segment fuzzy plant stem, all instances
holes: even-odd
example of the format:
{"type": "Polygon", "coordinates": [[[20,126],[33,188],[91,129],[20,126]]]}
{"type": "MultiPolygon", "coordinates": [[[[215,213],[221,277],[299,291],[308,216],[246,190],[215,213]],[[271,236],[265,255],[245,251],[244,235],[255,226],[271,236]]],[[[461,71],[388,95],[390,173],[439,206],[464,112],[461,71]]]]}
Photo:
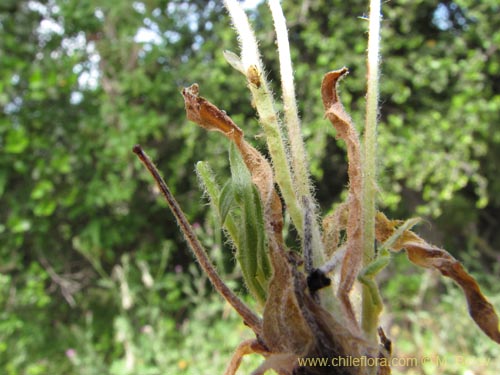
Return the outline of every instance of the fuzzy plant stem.
{"type": "Polygon", "coordinates": [[[306,154],[301,134],[300,123],[296,101],[295,94],[293,73],[288,36],[285,19],[279,0],[269,0],[269,6],[271,10],[274,21],[276,33],[279,56],[285,122],[288,132],[290,148],[292,168],[294,176],[294,184],[299,197],[310,195],[312,189],[309,182],[309,177],[307,165],[306,154]]]}
{"type": "MultiPolygon", "coordinates": [[[[293,73],[286,21],[279,0],[269,0],[268,4],[270,8],[274,22],[278,48],[284,110],[284,117],[287,130],[290,149],[290,159],[292,170],[293,183],[297,198],[302,205],[303,213],[312,208],[312,217],[309,225],[311,229],[312,249],[312,263],[314,267],[319,267],[324,263],[325,258],[319,225],[313,197],[313,190],[309,177],[307,155],[304,147],[295,93],[293,73]],[[312,207],[308,207],[304,206],[304,202],[309,202],[312,207]]],[[[305,229],[306,223],[303,224],[305,229]]]]}
{"type": "MultiPolygon", "coordinates": [[[[366,120],[364,138],[363,172],[364,176],[363,189],[363,202],[364,216],[363,263],[365,267],[374,260],[375,253],[374,249],[375,233],[376,198],[377,191],[376,182],[376,158],[377,154],[376,147],[376,131],[378,111],[379,71],[380,28],[381,10],[381,0],[371,0],[370,3],[367,72],[366,120]]],[[[376,340],[378,321],[378,313],[372,302],[369,291],[366,287],[363,287],[362,322],[362,327],[367,336],[376,340]]]]}
{"type": "Polygon", "coordinates": [[[280,127],[278,116],[275,107],[272,93],[265,78],[265,74],[260,57],[255,36],[249,22],[248,18],[240,4],[235,0],[225,0],[224,3],[231,17],[234,26],[238,34],[241,48],[241,68],[246,76],[259,117],[262,126],[265,133],[268,147],[273,163],[275,178],[294,224],[300,236],[303,237],[303,214],[293,186],[291,173],[286,150],[286,142],[280,127]]]}

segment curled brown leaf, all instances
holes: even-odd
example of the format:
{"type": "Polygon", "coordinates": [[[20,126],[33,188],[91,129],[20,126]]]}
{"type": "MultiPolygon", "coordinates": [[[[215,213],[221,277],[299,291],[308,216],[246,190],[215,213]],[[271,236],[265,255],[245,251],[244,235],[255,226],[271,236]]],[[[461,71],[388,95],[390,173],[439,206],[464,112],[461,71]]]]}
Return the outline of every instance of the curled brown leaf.
{"type": "MultiPolygon", "coordinates": [[[[471,275],[466,272],[461,263],[445,250],[429,244],[427,242],[410,230],[406,230],[402,234],[394,243],[391,250],[398,251],[404,248],[410,261],[419,266],[438,270],[442,275],[451,278],[462,288],[468,304],[469,313],[481,330],[494,341],[500,344],[499,319],[493,306],[482,293],[476,281],[471,275]]],[[[389,220],[384,214],[379,212],[376,218],[376,236],[378,241],[383,242],[391,236],[402,222],[398,220],[389,220]]]]}
{"type": "Polygon", "coordinates": [[[349,70],[345,67],[339,70],[330,72],[324,76],[321,88],[322,98],[325,110],[325,115],[332,123],[337,133],[337,137],[345,141],[347,146],[349,186],[349,195],[347,203],[349,208],[346,228],[347,236],[347,251],[342,264],[338,294],[346,314],[349,318],[353,328],[359,328],[349,297],[350,292],[362,266],[363,256],[363,227],[362,186],[363,182],[361,170],[362,166],[361,159],[359,136],[349,116],[345,111],[338,95],[337,86],[339,80],[347,74],[349,70]]]}
{"type": "Polygon", "coordinates": [[[274,181],[272,168],[267,160],[252,146],[244,140],[244,133],[225,112],[214,105],[204,98],[199,95],[199,88],[197,84],[194,84],[187,88],[183,89],[182,94],[184,98],[187,118],[205,129],[222,132],[228,139],[234,142],[243,158],[244,162],[251,174],[253,182],[259,190],[265,213],[265,219],[270,221],[274,236],[282,243],[282,231],[283,223],[281,202],[274,188],[274,181]]]}

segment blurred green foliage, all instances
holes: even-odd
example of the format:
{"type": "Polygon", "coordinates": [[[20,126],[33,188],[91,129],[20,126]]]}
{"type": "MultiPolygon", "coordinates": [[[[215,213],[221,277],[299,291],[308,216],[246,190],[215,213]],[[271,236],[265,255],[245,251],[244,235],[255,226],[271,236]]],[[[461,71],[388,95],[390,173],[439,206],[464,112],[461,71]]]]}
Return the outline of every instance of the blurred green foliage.
{"type": "MultiPolygon", "coordinates": [[[[229,175],[226,143],[185,120],[181,88],[197,81],[202,95],[225,110],[258,146],[260,131],[242,78],[224,61],[222,50],[239,50],[221,2],[200,0],[95,1],[59,0],[10,0],[0,3],[0,285],[0,373],[5,374],[195,374],[220,371],[233,348],[246,331],[234,314],[227,312],[196,267],[163,203],[158,201],[150,181],[130,151],[134,143],[142,143],[155,160],[191,221],[201,223],[200,236],[231,285],[242,292],[239,272],[233,269],[233,259],[197,188],[194,163],[206,158],[218,175],[229,175]]],[[[500,158],[500,53],[500,11],[497,0],[416,1],[398,0],[383,4],[381,105],[379,135],[381,203],[399,217],[419,213],[433,223],[431,238],[471,265],[481,282],[498,292],[493,276],[500,274],[499,255],[500,181],[496,167],[500,158]]],[[[325,211],[339,200],[346,183],[345,156],[323,118],[319,89],[324,72],[346,65],[352,72],[342,87],[343,100],[359,129],[363,127],[367,1],[311,1],[297,2],[283,0],[283,7],[288,19],[300,110],[318,198],[325,211]]],[[[387,295],[397,325],[427,325],[429,329],[444,330],[449,339],[439,342],[446,350],[461,334],[460,349],[473,343],[476,355],[493,355],[461,312],[455,320],[435,320],[436,314],[452,315],[457,290],[446,284],[432,285],[450,292],[443,303],[422,300],[432,319],[408,314],[426,276],[392,269],[388,271],[387,295]]],[[[278,70],[270,14],[262,4],[252,13],[268,72],[279,94],[278,70]]],[[[433,346],[424,338],[407,352],[433,346]]],[[[476,373],[490,374],[486,368],[476,373]]]]}

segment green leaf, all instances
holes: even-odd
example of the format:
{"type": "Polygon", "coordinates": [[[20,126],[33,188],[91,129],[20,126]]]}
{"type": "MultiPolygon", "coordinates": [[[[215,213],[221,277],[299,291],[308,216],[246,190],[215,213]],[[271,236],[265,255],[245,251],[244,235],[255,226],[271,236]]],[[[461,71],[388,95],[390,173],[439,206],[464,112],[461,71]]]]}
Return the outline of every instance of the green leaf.
{"type": "Polygon", "coordinates": [[[238,218],[240,222],[237,228],[239,230],[237,252],[236,257],[241,267],[245,282],[250,292],[255,296],[259,303],[264,304],[267,297],[267,284],[272,272],[267,254],[267,247],[264,226],[264,222],[262,205],[257,187],[252,182],[251,175],[243,161],[234,144],[231,144],[229,154],[230,163],[232,178],[232,187],[234,199],[238,205],[241,212],[238,218]]]}
{"type": "MultiPolygon", "coordinates": [[[[221,189],[217,183],[215,178],[209,165],[205,162],[198,162],[196,165],[196,173],[209,197],[211,202],[219,215],[221,211],[219,205],[219,201],[221,193],[221,189]]],[[[231,215],[228,215],[222,223],[227,231],[235,247],[236,247],[239,242],[239,234],[236,223],[231,215]]]]}
{"type": "Polygon", "coordinates": [[[35,185],[35,186],[31,193],[31,198],[35,200],[41,199],[51,193],[54,189],[53,183],[51,181],[47,180],[43,180],[39,182],[35,185]]]}
{"type": "Polygon", "coordinates": [[[243,65],[241,60],[238,55],[228,50],[224,50],[223,53],[225,59],[232,67],[246,76],[246,73],[243,65]]]}
{"type": "Polygon", "coordinates": [[[30,88],[35,91],[43,89],[44,85],[42,75],[43,74],[40,68],[35,68],[29,80],[30,82],[30,88]]]}
{"type": "Polygon", "coordinates": [[[262,233],[262,236],[259,236],[259,241],[256,248],[258,267],[259,272],[257,273],[256,277],[263,287],[267,288],[267,284],[270,279],[272,275],[272,269],[268,255],[267,242],[266,243],[264,224],[264,215],[260,198],[260,194],[256,186],[253,184],[253,199],[255,211],[255,216],[260,233],[262,233]]]}
{"type": "Polygon", "coordinates": [[[24,128],[20,128],[16,129],[13,129],[7,133],[6,139],[5,150],[8,153],[19,154],[23,152],[27,148],[29,144],[29,139],[24,128]]]}
{"type": "Polygon", "coordinates": [[[52,200],[45,201],[45,200],[37,204],[34,209],[34,214],[37,216],[43,216],[41,217],[49,216],[53,213],[57,206],[57,205],[56,201],[52,200]]]}
{"type": "Polygon", "coordinates": [[[250,173],[243,162],[243,161],[234,144],[231,144],[229,153],[230,165],[231,172],[233,185],[234,195],[235,200],[239,205],[244,204],[245,200],[251,200],[251,190],[250,186],[253,185],[250,173]]]}
{"type": "Polygon", "coordinates": [[[8,224],[13,234],[14,233],[21,233],[29,231],[31,228],[31,223],[29,220],[20,218],[18,217],[14,217],[13,219],[9,220],[8,224]]]}
{"type": "Polygon", "coordinates": [[[232,180],[228,180],[222,189],[219,198],[219,212],[221,224],[223,225],[229,212],[233,205],[234,200],[234,196],[233,185],[231,181],[232,180]]]}

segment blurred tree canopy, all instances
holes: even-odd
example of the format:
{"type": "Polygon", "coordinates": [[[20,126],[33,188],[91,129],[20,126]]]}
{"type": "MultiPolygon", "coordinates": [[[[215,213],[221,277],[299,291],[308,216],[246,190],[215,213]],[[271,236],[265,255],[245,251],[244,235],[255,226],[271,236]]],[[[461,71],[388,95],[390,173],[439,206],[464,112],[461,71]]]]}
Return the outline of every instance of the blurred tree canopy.
{"type": "MultiPolygon", "coordinates": [[[[131,152],[134,143],[141,143],[153,156],[192,222],[201,222],[204,241],[216,250],[225,247],[219,233],[210,233],[210,220],[193,172],[196,160],[207,159],[222,173],[227,173],[227,146],[218,136],[202,132],[185,119],[181,88],[197,81],[203,96],[227,111],[257,144],[260,130],[242,76],[223,61],[222,50],[238,51],[236,38],[220,1],[148,0],[144,1],[4,0],[0,5],[0,255],[0,369],[7,374],[106,373],[124,374],[134,357],[135,373],[166,373],[173,359],[142,342],[138,330],[150,327],[158,345],[183,337],[175,328],[193,308],[190,304],[209,292],[195,278],[203,281],[165,208],[131,152]],[[138,362],[138,351],[149,352],[138,362]]],[[[425,215],[433,224],[434,240],[459,257],[473,260],[476,269],[500,274],[497,249],[500,245],[500,183],[497,168],[500,158],[500,34],[499,3],[495,0],[418,1],[396,0],[383,4],[381,106],[379,134],[381,204],[398,216],[425,215]]],[[[367,2],[310,0],[301,2],[282,1],[288,21],[300,110],[320,207],[327,211],[339,200],[346,183],[345,154],[323,116],[319,90],[323,73],[346,65],[351,73],[342,86],[342,96],[360,131],[363,127],[367,2]]],[[[251,11],[269,74],[279,95],[278,68],[271,17],[263,3],[251,11]]],[[[233,273],[230,253],[215,253],[224,272],[233,273]]]]}

